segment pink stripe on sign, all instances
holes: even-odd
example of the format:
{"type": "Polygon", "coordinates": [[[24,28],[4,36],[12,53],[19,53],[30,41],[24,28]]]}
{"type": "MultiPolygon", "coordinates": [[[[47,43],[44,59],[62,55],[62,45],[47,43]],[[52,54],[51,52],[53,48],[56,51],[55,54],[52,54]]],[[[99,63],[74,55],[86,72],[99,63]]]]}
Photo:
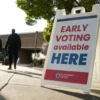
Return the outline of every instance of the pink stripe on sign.
{"type": "Polygon", "coordinates": [[[47,68],[45,75],[44,80],[50,80],[63,82],[74,83],[83,84],[87,84],[88,77],[88,73],[86,72],[80,72],[68,71],[54,70],[48,70],[47,68]]]}

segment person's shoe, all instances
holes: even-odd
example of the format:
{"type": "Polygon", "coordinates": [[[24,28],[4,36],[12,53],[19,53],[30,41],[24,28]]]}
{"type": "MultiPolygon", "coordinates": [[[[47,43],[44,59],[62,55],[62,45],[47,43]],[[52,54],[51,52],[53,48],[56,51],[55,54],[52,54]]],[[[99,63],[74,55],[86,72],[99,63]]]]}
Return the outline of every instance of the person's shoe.
{"type": "Polygon", "coordinates": [[[16,66],[14,66],[14,69],[16,69],[16,66]]]}
{"type": "Polygon", "coordinates": [[[8,70],[12,70],[12,68],[8,68],[8,70]]]}

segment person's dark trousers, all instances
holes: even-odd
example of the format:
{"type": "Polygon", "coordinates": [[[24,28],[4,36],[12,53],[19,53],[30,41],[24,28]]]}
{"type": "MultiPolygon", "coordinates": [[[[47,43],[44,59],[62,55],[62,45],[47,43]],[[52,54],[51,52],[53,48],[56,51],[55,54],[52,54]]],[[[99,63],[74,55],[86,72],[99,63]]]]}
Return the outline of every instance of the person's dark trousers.
{"type": "Polygon", "coordinates": [[[12,67],[13,57],[14,59],[14,67],[16,70],[16,65],[18,57],[18,52],[17,51],[15,52],[9,52],[8,56],[9,60],[9,66],[10,70],[12,67]]]}

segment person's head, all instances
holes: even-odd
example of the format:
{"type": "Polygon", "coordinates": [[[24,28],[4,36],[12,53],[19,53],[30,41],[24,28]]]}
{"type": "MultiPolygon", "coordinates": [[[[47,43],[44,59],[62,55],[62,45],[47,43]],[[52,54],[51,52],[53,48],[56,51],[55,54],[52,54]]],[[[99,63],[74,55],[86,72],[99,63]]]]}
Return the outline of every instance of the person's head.
{"type": "Polygon", "coordinates": [[[12,34],[15,34],[15,29],[12,29],[12,34]]]}

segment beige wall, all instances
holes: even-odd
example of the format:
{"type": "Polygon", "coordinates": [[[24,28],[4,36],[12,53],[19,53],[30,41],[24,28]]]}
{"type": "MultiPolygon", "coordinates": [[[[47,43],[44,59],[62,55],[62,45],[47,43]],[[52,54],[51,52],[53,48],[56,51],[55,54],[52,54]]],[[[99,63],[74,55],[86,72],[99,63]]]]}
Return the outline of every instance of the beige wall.
{"type": "MultiPolygon", "coordinates": [[[[21,39],[22,44],[22,48],[34,48],[35,47],[35,43],[36,33],[22,33],[24,34],[19,34],[21,39]]],[[[43,33],[41,32],[39,32],[37,36],[37,48],[41,48],[42,44],[45,42],[43,38],[43,33]]],[[[5,47],[5,44],[7,40],[8,36],[9,35],[0,35],[0,39],[2,40],[3,48],[5,47]]]]}

